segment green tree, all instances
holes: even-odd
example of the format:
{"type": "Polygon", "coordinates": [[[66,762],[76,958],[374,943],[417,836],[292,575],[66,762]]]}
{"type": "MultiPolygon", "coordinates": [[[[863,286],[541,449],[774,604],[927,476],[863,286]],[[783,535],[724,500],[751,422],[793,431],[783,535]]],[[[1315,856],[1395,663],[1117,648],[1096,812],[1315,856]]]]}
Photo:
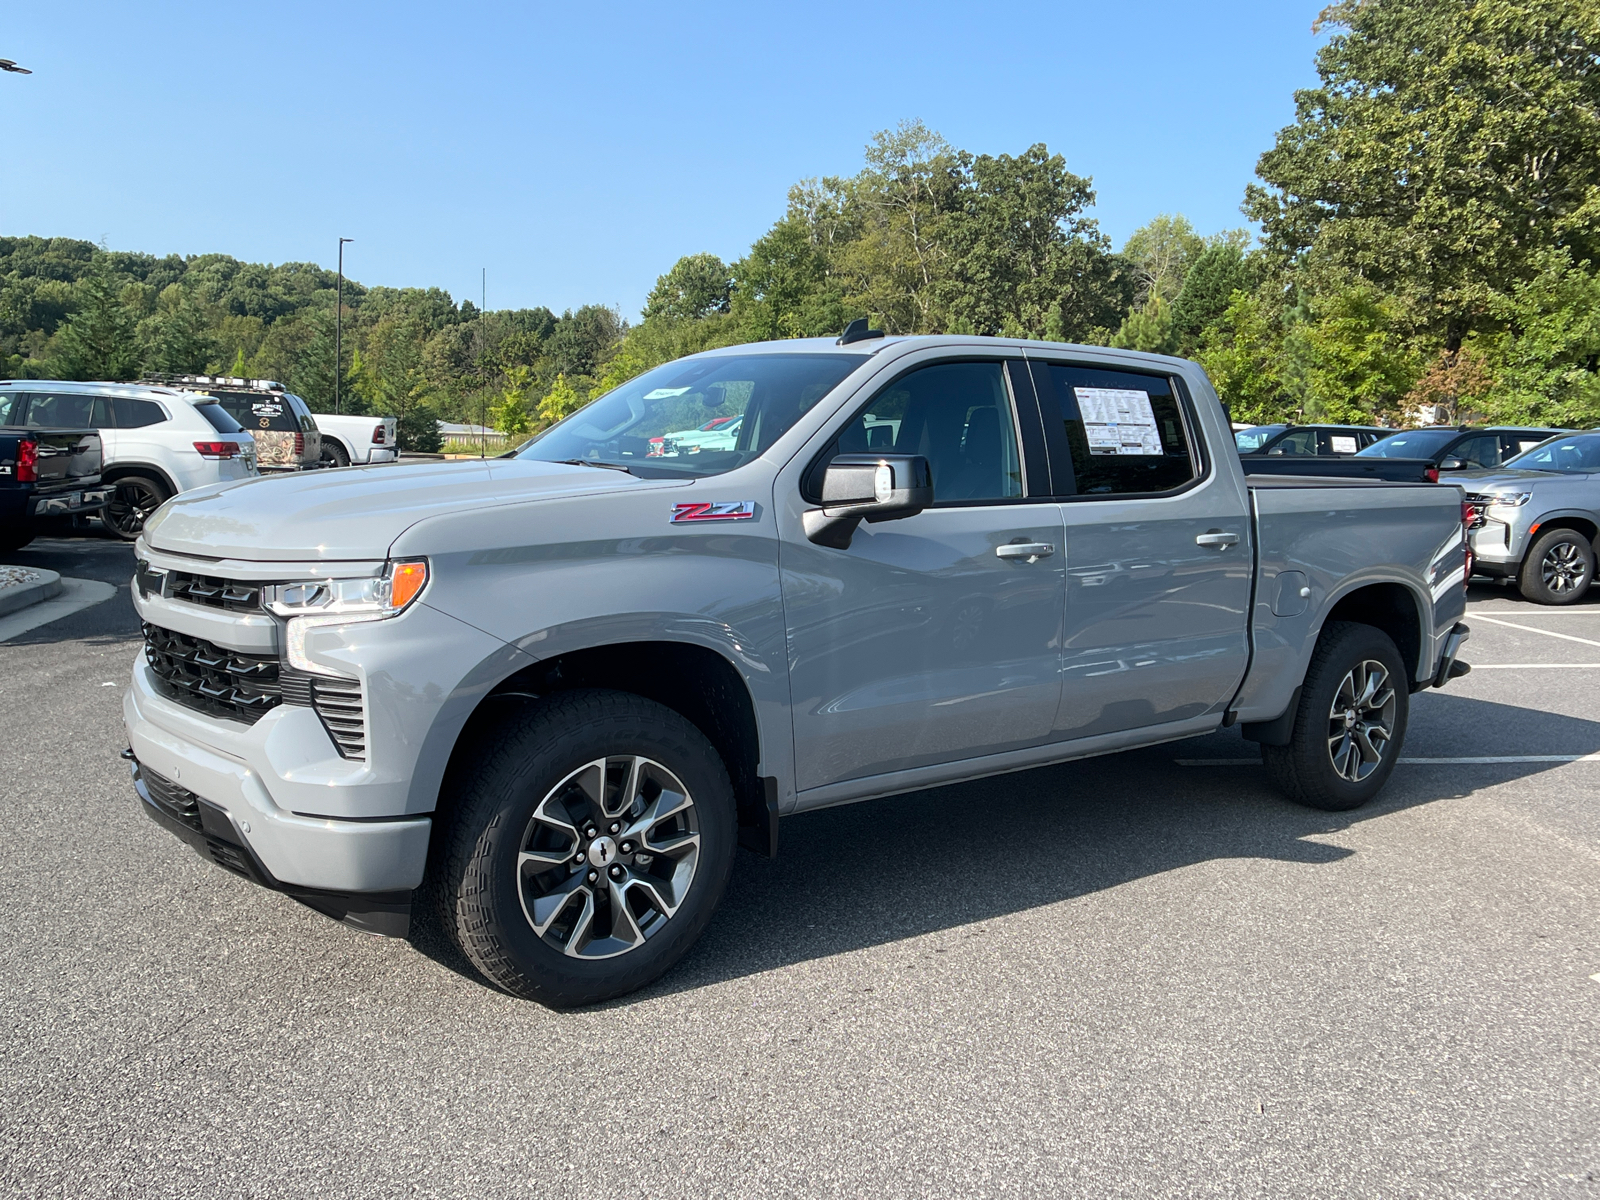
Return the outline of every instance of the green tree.
{"type": "Polygon", "coordinates": [[[1271,319],[1263,302],[1254,294],[1235,290],[1224,313],[1206,328],[1198,357],[1234,421],[1263,424],[1295,417],[1297,402],[1284,371],[1286,359],[1283,329],[1271,319]]]}
{"type": "Polygon", "coordinates": [[[1293,268],[1314,293],[1332,293],[1363,280],[1393,298],[1396,318],[1453,352],[1472,331],[1492,331],[1494,298],[1532,276],[1541,250],[1567,246],[1578,260],[1600,260],[1600,8],[1590,0],[1343,0],[1323,11],[1321,23],[1339,30],[1316,55],[1321,86],[1296,93],[1296,122],[1283,130],[1257,167],[1263,184],[1249,188],[1245,211],[1263,225],[1265,245],[1276,269],[1293,268]]]}
{"type": "Polygon", "coordinates": [[[137,373],[139,360],[135,316],[122,302],[118,285],[105,269],[100,269],[78,281],[78,305],[58,335],[56,350],[58,369],[64,378],[83,380],[129,380],[137,373]]]}
{"type": "Polygon", "coordinates": [[[1377,418],[1404,419],[1403,402],[1421,372],[1416,356],[1396,330],[1391,305],[1370,288],[1358,285],[1314,303],[1314,320],[1303,331],[1309,354],[1305,408],[1307,416],[1334,422],[1368,424],[1377,418]]]}
{"type": "Polygon", "coordinates": [[[559,374],[540,404],[538,412],[540,420],[546,423],[553,423],[560,420],[581,408],[587,402],[567,379],[564,374],[559,374]]]}
{"type": "Polygon", "coordinates": [[[730,307],[733,279],[729,267],[713,254],[702,253],[681,257],[668,273],[659,277],[647,300],[643,313],[644,319],[702,319],[714,313],[726,313],[730,307]]]}
{"type": "Polygon", "coordinates": [[[1169,306],[1176,300],[1191,266],[1206,250],[1206,243],[1183,214],[1160,214],[1130,235],[1120,253],[1133,266],[1138,287],[1137,298],[1142,305],[1154,296],[1169,306]]]}
{"type": "MultiPolygon", "coordinates": [[[[177,374],[202,373],[216,351],[216,340],[211,331],[207,313],[176,282],[161,291],[152,314],[139,324],[139,333],[143,346],[144,370],[177,374]]],[[[236,365],[243,367],[242,350],[236,365]]]]}
{"type": "Polygon", "coordinates": [[[1495,379],[1478,406],[1491,419],[1517,423],[1590,427],[1600,424],[1600,275],[1589,262],[1573,263],[1567,251],[1548,251],[1540,257],[1538,274],[1494,302],[1492,314],[1505,324],[1503,330],[1483,340],[1482,348],[1487,373],[1495,379]]]}
{"type": "Polygon", "coordinates": [[[1109,342],[1114,347],[1163,354],[1177,353],[1178,344],[1171,307],[1157,294],[1152,294],[1145,305],[1130,312],[1109,342]]]}
{"type": "Polygon", "coordinates": [[[527,434],[532,428],[528,402],[528,393],[532,383],[532,369],[526,366],[516,366],[507,371],[505,384],[499,400],[490,410],[490,417],[493,427],[501,432],[514,435],[527,434]]]}
{"type": "Polygon", "coordinates": [[[1257,283],[1256,272],[1239,245],[1232,241],[1218,241],[1208,247],[1194,260],[1172,305],[1172,327],[1178,353],[1192,357],[1198,352],[1205,329],[1220,319],[1227,310],[1235,292],[1251,290],[1257,283]]]}

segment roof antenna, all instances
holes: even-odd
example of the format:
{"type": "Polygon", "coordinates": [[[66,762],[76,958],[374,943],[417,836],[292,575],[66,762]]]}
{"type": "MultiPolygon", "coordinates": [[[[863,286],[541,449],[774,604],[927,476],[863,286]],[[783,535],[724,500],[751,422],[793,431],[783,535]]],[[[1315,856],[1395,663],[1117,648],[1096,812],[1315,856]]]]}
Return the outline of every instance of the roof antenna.
{"type": "Polygon", "coordinates": [[[848,345],[859,341],[886,337],[885,332],[880,329],[869,329],[867,318],[859,318],[850,322],[837,340],[836,345],[848,345]]]}

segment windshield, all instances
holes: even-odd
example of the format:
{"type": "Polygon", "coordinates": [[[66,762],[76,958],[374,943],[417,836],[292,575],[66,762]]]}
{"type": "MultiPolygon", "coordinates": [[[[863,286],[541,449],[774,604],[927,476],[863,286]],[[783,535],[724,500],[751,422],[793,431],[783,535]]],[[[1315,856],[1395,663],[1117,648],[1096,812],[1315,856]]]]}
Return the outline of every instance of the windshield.
{"type": "Polygon", "coordinates": [[[765,452],[793,423],[864,361],[859,355],[766,353],[681,360],[659,367],[613,390],[524,445],[515,456],[546,461],[581,460],[625,466],[641,475],[699,477],[733,470],[765,452]]]}
{"type": "Polygon", "coordinates": [[[1287,427],[1280,425],[1254,426],[1234,433],[1236,446],[1241,453],[1257,450],[1268,440],[1287,427]]]}
{"type": "Polygon", "coordinates": [[[1396,458],[1430,458],[1459,435],[1458,429],[1405,431],[1382,439],[1359,452],[1358,456],[1396,458]]]}
{"type": "Polygon", "coordinates": [[[1509,460],[1503,465],[1508,468],[1570,473],[1583,473],[1600,471],[1600,432],[1553,438],[1537,447],[1509,460]]]}

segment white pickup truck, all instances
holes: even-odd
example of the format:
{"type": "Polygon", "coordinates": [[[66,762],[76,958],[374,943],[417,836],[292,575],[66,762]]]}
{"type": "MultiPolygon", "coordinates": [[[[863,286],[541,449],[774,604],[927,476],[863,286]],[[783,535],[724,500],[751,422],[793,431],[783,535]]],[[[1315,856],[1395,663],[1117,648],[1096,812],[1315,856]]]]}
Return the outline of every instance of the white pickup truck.
{"type": "Polygon", "coordinates": [[[323,467],[338,467],[393,462],[399,457],[396,442],[396,417],[340,415],[322,413],[312,415],[322,439],[321,458],[323,467]]]}

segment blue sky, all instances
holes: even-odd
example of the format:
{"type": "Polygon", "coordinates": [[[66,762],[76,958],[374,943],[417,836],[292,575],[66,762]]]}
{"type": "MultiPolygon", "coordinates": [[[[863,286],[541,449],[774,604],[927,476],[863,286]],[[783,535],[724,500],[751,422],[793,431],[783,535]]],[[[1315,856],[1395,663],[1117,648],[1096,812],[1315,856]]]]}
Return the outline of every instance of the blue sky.
{"type": "Polygon", "coordinates": [[[841,4],[366,4],[288,0],[270,5],[53,2],[9,5],[0,51],[36,73],[0,76],[0,107],[13,168],[0,183],[0,233],[79,237],[154,254],[224,252],[245,260],[334,262],[337,235],[347,235],[346,272],[368,284],[439,286],[475,302],[486,266],[490,307],[614,303],[633,319],[653,281],[682,254],[708,250],[732,261],[782,213],[788,186],[805,176],[854,173],[871,132],[916,117],[972,152],[1013,153],[1041,140],[1096,183],[1098,220],[1117,244],[1156,212],[1184,212],[1203,233],[1244,224],[1237,208],[1258,156],[1293,115],[1293,89],[1314,84],[1312,21],[1324,0],[1248,0],[885,5],[841,4]]]}

